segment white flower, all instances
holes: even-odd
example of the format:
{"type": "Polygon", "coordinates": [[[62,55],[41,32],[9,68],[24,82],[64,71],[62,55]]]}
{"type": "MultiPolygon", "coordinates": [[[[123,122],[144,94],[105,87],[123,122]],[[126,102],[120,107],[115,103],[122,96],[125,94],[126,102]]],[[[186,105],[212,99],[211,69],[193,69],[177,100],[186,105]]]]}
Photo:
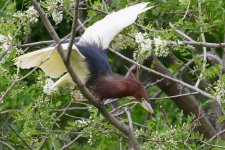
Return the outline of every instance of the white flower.
{"type": "Polygon", "coordinates": [[[52,79],[48,78],[47,78],[45,82],[45,86],[43,88],[43,92],[48,95],[49,95],[54,91],[58,89],[56,88],[52,88],[52,87],[54,83],[54,81],[52,79]]]}
{"type": "Polygon", "coordinates": [[[138,32],[135,37],[135,41],[138,43],[142,43],[144,41],[144,37],[142,33],[140,32],[138,32]]]}
{"type": "Polygon", "coordinates": [[[183,43],[179,40],[177,40],[177,44],[179,45],[183,45],[183,43]]]}
{"type": "Polygon", "coordinates": [[[151,50],[152,48],[152,43],[151,39],[148,38],[146,33],[144,33],[138,32],[135,37],[135,41],[139,44],[142,51],[151,50]]]}
{"type": "Polygon", "coordinates": [[[152,47],[152,40],[148,38],[147,33],[143,33],[139,32],[135,35],[135,40],[139,45],[139,49],[135,52],[133,56],[134,56],[135,59],[141,62],[142,61],[148,57],[151,53],[152,47]]]}
{"type": "Polygon", "coordinates": [[[155,38],[154,39],[155,48],[154,51],[156,56],[161,57],[166,57],[169,53],[168,46],[167,48],[168,42],[165,40],[161,40],[161,38],[159,37],[155,38]]]}
{"type": "Polygon", "coordinates": [[[218,84],[214,87],[215,93],[216,94],[214,94],[218,103],[220,104],[224,101],[225,95],[225,85],[223,81],[222,83],[219,79],[217,83],[218,84]]]}
{"type": "Polygon", "coordinates": [[[63,17],[62,11],[57,12],[59,11],[53,11],[52,16],[52,17],[56,24],[58,24],[62,21],[63,17]]]}
{"type": "Polygon", "coordinates": [[[38,21],[37,16],[38,18],[38,13],[37,12],[34,8],[33,6],[30,6],[26,12],[26,14],[30,16],[29,21],[32,23],[34,23],[38,21]]]}
{"type": "Polygon", "coordinates": [[[31,6],[27,9],[29,10],[23,11],[25,12],[18,11],[12,15],[14,16],[14,17],[19,19],[22,21],[20,22],[25,22],[34,23],[38,21],[37,16],[38,18],[38,12],[33,8],[35,7],[31,6]]]}
{"type": "Polygon", "coordinates": [[[49,14],[51,14],[53,21],[54,19],[55,24],[59,24],[63,19],[63,13],[62,9],[64,4],[63,0],[48,0],[45,2],[47,7],[46,7],[48,11],[49,14]]]}
{"type": "Polygon", "coordinates": [[[8,51],[12,45],[13,39],[9,33],[8,36],[3,36],[5,35],[0,34],[0,49],[2,49],[4,51],[8,51]]]}
{"type": "Polygon", "coordinates": [[[6,36],[5,36],[1,34],[0,35],[0,42],[2,43],[6,41],[6,36]]]}
{"type": "Polygon", "coordinates": [[[151,50],[152,48],[152,40],[148,38],[148,40],[147,38],[144,42],[145,44],[143,48],[141,49],[144,50],[151,50]]]}
{"type": "Polygon", "coordinates": [[[154,36],[154,42],[156,47],[160,46],[162,43],[162,41],[160,37],[155,38],[154,36]]]}
{"type": "Polygon", "coordinates": [[[88,125],[89,122],[83,119],[81,120],[76,121],[81,125],[84,126],[88,125]]]}

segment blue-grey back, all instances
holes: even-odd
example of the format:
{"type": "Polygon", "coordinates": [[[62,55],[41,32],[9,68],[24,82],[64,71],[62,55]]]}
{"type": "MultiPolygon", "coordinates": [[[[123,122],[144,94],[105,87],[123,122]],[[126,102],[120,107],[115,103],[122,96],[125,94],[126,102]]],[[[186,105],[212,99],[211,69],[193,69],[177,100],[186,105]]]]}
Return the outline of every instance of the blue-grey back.
{"type": "Polygon", "coordinates": [[[86,58],[87,63],[91,74],[90,77],[87,82],[87,85],[91,85],[93,84],[95,80],[99,78],[107,75],[112,73],[111,67],[108,61],[107,51],[103,50],[100,46],[94,43],[87,42],[87,43],[82,42],[77,45],[76,45],[78,49],[86,58]]]}

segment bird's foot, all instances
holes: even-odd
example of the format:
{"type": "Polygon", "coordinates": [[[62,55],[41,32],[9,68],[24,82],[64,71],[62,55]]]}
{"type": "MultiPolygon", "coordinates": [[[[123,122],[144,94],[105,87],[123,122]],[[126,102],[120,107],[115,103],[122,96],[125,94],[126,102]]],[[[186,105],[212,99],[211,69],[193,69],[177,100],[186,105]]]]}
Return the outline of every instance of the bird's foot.
{"type": "Polygon", "coordinates": [[[98,99],[98,102],[101,108],[105,107],[104,106],[104,103],[102,99],[98,99]]]}

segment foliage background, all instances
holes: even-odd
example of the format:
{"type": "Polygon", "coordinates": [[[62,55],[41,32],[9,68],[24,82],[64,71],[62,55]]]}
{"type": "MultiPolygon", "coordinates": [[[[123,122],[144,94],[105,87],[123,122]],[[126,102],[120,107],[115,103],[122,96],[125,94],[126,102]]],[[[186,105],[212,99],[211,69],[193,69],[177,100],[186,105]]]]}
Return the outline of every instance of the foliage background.
{"type": "MultiPolygon", "coordinates": [[[[33,149],[126,149],[128,145],[126,137],[118,130],[107,122],[92,105],[83,98],[78,89],[70,86],[65,87],[56,92],[49,95],[43,92],[47,77],[38,69],[21,81],[17,82],[17,79],[28,74],[32,70],[18,70],[13,63],[13,59],[21,54],[36,50],[49,45],[44,43],[34,46],[25,44],[41,41],[52,40],[37,14],[30,7],[32,3],[28,0],[8,0],[0,2],[0,97],[0,149],[27,149],[27,144],[33,149]]],[[[215,43],[224,43],[225,17],[225,2],[221,0],[149,0],[150,6],[156,4],[155,8],[141,15],[135,24],[127,28],[114,39],[112,47],[129,58],[133,58],[138,62],[142,63],[151,54],[156,54],[156,46],[146,52],[141,51],[140,43],[135,41],[135,36],[139,32],[148,34],[146,38],[153,41],[157,38],[167,41],[187,41],[175,32],[176,28],[182,31],[196,41],[215,43]],[[204,34],[205,40],[201,34],[201,30],[204,34]],[[175,28],[171,27],[169,23],[173,24],[175,28]]],[[[222,149],[225,145],[223,139],[217,138],[207,139],[194,128],[200,125],[199,117],[190,112],[189,116],[183,114],[182,110],[169,97],[153,101],[155,116],[151,118],[142,107],[125,98],[118,101],[119,107],[113,109],[110,105],[106,107],[123,122],[128,123],[128,119],[124,109],[128,109],[131,114],[134,130],[142,149],[194,149],[207,148],[222,149]],[[118,115],[122,111],[123,113],[118,115]]],[[[160,51],[163,55],[157,58],[173,75],[179,73],[178,79],[194,85],[199,78],[203,82],[197,87],[216,97],[216,100],[209,99],[201,95],[194,96],[204,109],[208,118],[219,133],[223,130],[223,122],[225,117],[214,112],[216,102],[223,111],[225,94],[224,85],[224,49],[220,47],[216,48],[207,48],[207,54],[214,54],[217,59],[209,58],[205,60],[203,56],[203,47],[176,43],[174,47],[166,44],[160,51]],[[179,69],[191,60],[195,61],[181,73],[179,69]]],[[[70,33],[73,14],[73,0],[46,0],[41,3],[61,39],[70,33]]],[[[102,1],[94,0],[80,1],[80,20],[87,27],[105,16],[107,11],[112,12],[142,1],[136,0],[107,0],[105,9],[102,1]]],[[[157,84],[153,82],[146,71],[140,70],[140,79],[145,85],[149,85],[147,89],[151,98],[156,98],[168,96],[157,84]]],[[[109,51],[109,60],[114,71],[121,74],[126,74],[127,70],[125,66],[129,68],[132,64],[120,58],[113,53],[109,51]]],[[[80,26],[77,32],[77,37],[81,36],[84,31],[80,26]]],[[[154,68],[155,60],[147,67],[154,68]]]]}

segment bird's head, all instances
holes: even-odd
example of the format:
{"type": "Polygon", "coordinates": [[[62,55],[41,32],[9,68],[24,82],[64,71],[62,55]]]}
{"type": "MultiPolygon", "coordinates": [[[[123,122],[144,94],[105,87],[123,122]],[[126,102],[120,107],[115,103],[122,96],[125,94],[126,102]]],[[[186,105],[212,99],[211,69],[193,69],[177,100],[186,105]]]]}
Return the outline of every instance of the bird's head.
{"type": "Polygon", "coordinates": [[[146,101],[150,98],[149,97],[146,90],[145,89],[143,85],[138,78],[139,77],[137,77],[131,73],[130,73],[128,77],[127,77],[130,83],[133,90],[132,91],[132,95],[141,105],[143,107],[151,114],[155,113],[154,112],[153,109],[149,103],[146,101]]]}

